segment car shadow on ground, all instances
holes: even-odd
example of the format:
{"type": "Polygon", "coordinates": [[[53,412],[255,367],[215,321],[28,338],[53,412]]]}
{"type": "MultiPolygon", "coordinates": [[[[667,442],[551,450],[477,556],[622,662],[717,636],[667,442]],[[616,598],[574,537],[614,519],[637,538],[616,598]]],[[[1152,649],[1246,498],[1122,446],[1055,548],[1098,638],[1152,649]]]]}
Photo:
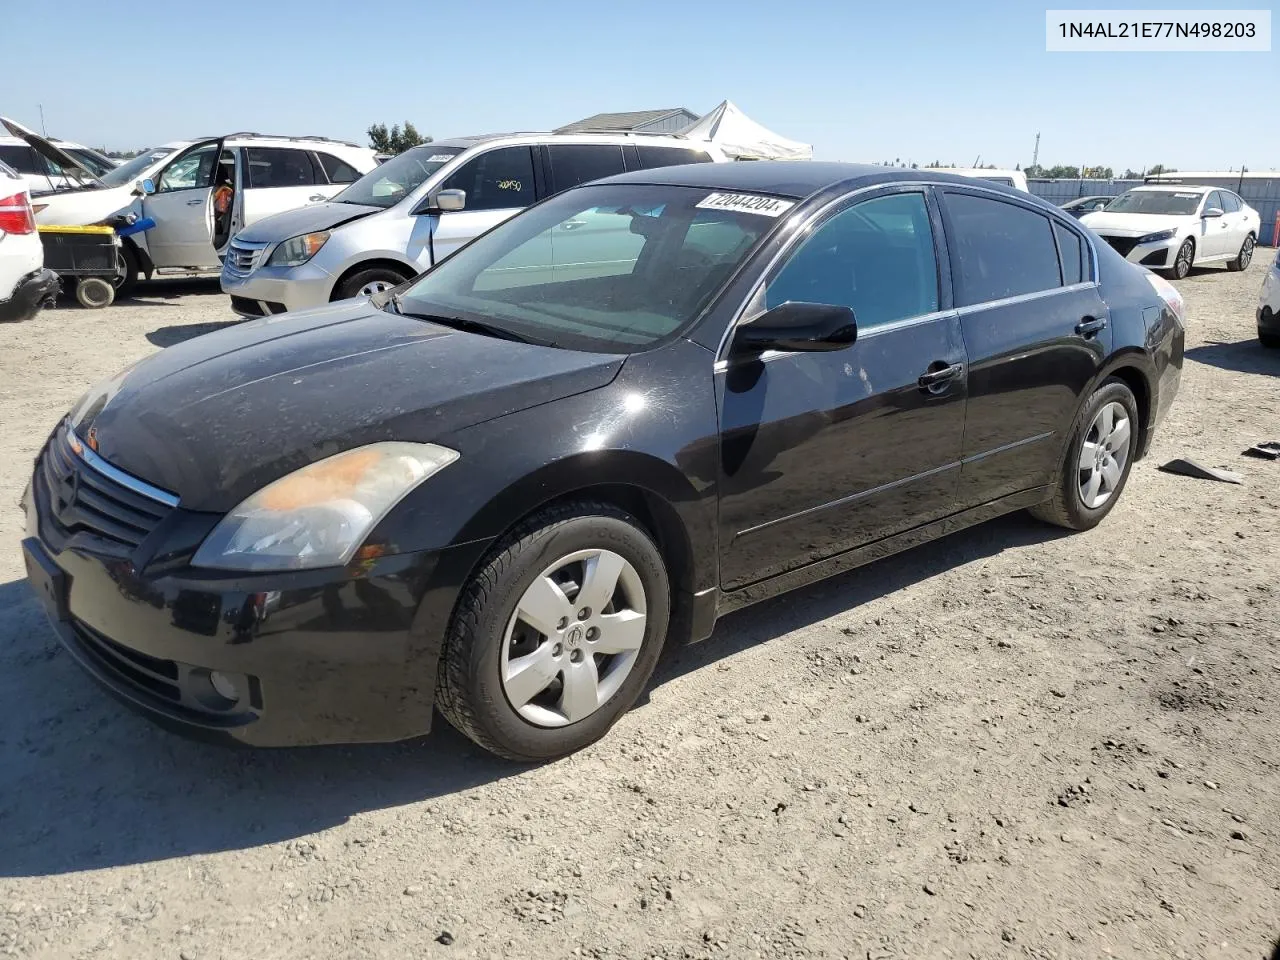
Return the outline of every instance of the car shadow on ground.
{"type": "Polygon", "coordinates": [[[1239,372],[1275,375],[1280,375],[1280,351],[1263,347],[1257,338],[1233,342],[1216,342],[1185,350],[1186,359],[1228,370],[1239,372]]]}
{"type": "Polygon", "coordinates": [[[195,324],[182,324],[163,326],[145,334],[146,339],[152,344],[162,348],[176,345],[199,336],[242,323],[241,319],[224,320],[195,324]]]}
{"type": "MultiPolygon", "coordinates": [[[[0,697],[10,720],[0,727],[0,877],[44,876],[257,846],[307,837],[363,812],[396,807],[519,775],[526,768],[492,758],[455,732],[439,716],[429,737],[399,744],[271,750],[247,750],[192,741],[159,729],[109,698],[61,651],[25,580],[0,584],[0,697]]],[[[907,587],[950,568],[1061,535],[1021,514],[988,523],[725,617],[709,640],[670,651],[660,665],[653,684],[661,685],[761,643],[907,587]]],[[[608,738],[596,750],[609,751],[608,738]]]]}

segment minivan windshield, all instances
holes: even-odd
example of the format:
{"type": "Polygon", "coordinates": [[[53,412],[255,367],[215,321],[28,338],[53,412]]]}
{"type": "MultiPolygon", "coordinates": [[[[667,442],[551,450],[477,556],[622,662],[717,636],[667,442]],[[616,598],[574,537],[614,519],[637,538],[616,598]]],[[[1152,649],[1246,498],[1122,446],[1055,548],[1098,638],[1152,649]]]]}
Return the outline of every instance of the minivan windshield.
{"type": "Polygon", "coordinates": [[[426,144],[411,149],[384,162],[356,181],[333,198],[337,202],[386,208],[393,206],[414,190],[465,149],[426,144]]]}
{"type": "Polygon", "coordinates": [[[173,148],[167,147],[159,147],[146,150],[137,156],[110,170],[100,177],[101,182],[110,187],[122,186],[133,182],[149,168],[174,152],[173,148]]]}
{"type": "Polygon", "coordinates": [[[1195,213],[1204,195],[1204,191],[1132,190],[1119,196],[1106,206],[1106,213],[1119,213],[1179,215],[1191,215],[1195,213]]]}
{"type": "Polygon", "coordinates": [[[572,188],[503,223],[439,264],[406,290],[387,307],[425,319],[477,321],[521,339],[588,351],[628,353],[644,349],[682,330],[694,320],[794,201],[765,197],[725,194],[702,188],[649,184],[602,184],[572,188]]]}

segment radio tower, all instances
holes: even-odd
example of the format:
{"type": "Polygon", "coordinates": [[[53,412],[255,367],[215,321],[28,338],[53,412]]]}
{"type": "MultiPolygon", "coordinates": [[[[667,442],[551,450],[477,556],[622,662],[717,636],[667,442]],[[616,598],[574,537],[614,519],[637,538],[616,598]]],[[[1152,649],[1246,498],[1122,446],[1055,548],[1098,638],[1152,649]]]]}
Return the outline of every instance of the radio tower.
{"type": "Polygon", "coordinates": [[[1040,134],[1038,131],[1035,136],[1035,143],[1033,151],[1033,155],[1032,168],[1038,168],[1038,151],[1040,139],[1040,134]]]}

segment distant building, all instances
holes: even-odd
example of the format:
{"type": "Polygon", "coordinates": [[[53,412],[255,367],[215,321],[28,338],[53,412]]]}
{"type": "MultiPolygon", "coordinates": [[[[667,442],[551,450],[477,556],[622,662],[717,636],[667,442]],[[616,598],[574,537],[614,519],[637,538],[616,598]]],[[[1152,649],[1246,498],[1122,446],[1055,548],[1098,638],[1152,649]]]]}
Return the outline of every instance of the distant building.
{"type": "Polygon", "coordinates": [[[601,113],[558,128],[554,132],[558,134],[592,132],[637,132],[667,134],[680,132],[698,120],[700,116],[684,108],[608,113],[601,113]]]}

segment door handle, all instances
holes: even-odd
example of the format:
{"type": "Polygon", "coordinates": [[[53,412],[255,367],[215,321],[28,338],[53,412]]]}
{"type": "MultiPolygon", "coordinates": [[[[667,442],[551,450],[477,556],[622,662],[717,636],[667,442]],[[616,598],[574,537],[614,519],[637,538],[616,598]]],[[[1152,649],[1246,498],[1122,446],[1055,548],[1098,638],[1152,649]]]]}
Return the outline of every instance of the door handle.
{"type": "Polygon", "coordinates": [[[191,206],[195,206],[204,203],[203,199],[198,198],[186,201],[186,205],[191,206]]]}
{"type": "Polygon", "coordinates": [[[935,361],[926,372],[918,378],[918,384],[921,389],[931,393],[940,393],[946,390],[952,382],[963,373],[964,365],[959,363],[947,364],[943,361],[935,361]]]}
{"type": "Polygon", "coordinates": [[[1097,318],[1087,317],[1075,326],[1075,333],[1087,339],[1093,338],[1107,326],[1107,320],[1104,318],[1097,318]]]}

